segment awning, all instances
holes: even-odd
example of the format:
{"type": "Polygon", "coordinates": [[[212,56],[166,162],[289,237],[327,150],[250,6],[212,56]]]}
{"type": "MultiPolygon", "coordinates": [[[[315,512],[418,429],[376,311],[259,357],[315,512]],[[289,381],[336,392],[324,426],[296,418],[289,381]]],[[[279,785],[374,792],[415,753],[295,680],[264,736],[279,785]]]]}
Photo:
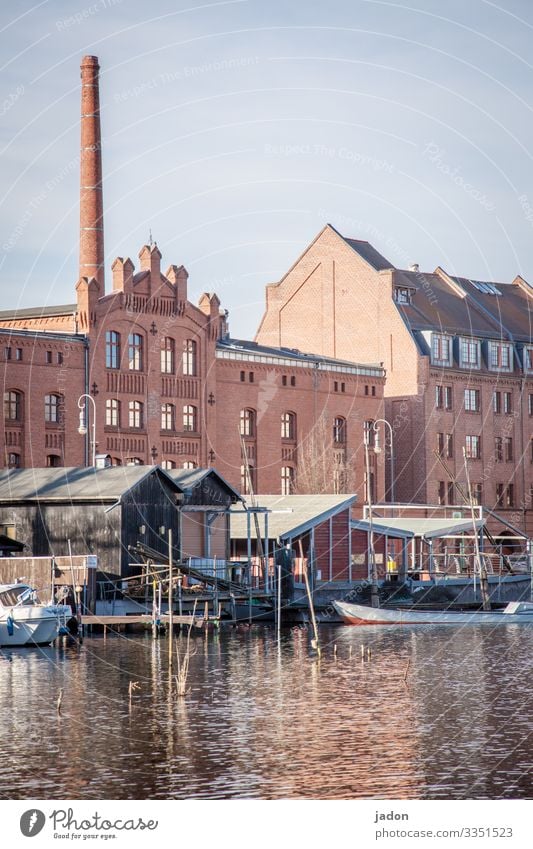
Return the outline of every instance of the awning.
{"type": "MultiPolygon", "coordinates": [[[[427,518],[387,518],[382,517],[372,523],[374,533],[385,536],[400,538],[418,538],[427,540],[447,537],[465,533],[472,533],[475,523],[476,531],[482,530],[486,519],[478,519],[473,523],[471,519],[427,518]]],[[[370,525],[368,520],[352,520],[351,524],[352,528],[369,531],[370,525]]]]}

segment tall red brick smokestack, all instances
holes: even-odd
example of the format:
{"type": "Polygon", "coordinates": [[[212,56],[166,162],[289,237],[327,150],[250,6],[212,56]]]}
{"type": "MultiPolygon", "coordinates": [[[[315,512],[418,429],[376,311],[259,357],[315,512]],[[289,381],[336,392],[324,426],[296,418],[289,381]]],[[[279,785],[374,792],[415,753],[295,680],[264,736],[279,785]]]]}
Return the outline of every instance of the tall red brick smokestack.
{"type": "Polygon", "coordinates": [[[100,296],[104,295],[104,251],[102,173],[99,91],[99,65],[97,56],[84,56],[81,63],[81,157],[80,180],[80,242],[79,277],[96,278],[100,288],[100,296]]]}

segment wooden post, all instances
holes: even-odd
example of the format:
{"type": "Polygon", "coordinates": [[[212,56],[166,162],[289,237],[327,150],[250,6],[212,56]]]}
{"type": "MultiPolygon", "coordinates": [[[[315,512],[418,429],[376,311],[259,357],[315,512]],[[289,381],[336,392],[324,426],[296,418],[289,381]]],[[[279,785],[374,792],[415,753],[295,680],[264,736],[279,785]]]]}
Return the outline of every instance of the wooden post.
{"type": "Polygon", "coordinates": [[[173,537],[171,528],[168,529],[168,545],[169,567],[169,578],[168,601],[168,643],[169,665],[169,669],[172,670],[173,644],[173,537]]]}
{"type": "Polygon", "coordinates": [[[309,581],[308,577],[307,564],[304,564],[303,549],[301,539],[299,539],[298,542],[300,552],[300,556],[302,561],[304,578],[313,628],[314,637],[311,643],[313,649],[315,649],[319,658],[321,654],[316,620],[313,601],[310,589],[309,581]]]}

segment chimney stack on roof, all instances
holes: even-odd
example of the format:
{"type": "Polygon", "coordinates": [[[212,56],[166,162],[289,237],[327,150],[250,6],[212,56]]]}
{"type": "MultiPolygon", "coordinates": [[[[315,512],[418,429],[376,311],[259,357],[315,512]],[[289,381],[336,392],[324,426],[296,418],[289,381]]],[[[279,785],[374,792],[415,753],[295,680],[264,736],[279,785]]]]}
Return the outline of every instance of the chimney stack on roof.
{"type": "Polygon", "coordinates": [[[102,296],[105,290],[104,275],[103,197],[102,188],[102,170],[99,89],[99,65],[97,56],[84,56],[81,63],[81,142],[80,193],[80,241],[79,278],[96,278],[102,296]]]}

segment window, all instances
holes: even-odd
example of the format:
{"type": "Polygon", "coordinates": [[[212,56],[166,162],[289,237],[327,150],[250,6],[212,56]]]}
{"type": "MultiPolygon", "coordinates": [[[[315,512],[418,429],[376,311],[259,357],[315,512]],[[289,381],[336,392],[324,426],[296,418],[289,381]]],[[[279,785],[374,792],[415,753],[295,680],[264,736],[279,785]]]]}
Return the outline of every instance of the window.
{"type": "Polygon", "coordinates": [[[441,409],[452,410],[452,386],[436,385],[436,408],[441,409]]]}
{"type": "Polygon", "coordinates": [[[20,454],[16,453],[7,453],[7,464],[8,468],[21,468],[21,461],[20,454]]]}
{"type": "Polygon", "coordinates": [[[432,333],[432,362],[436,364],[447,365],[451,365],[451,337],[437,333],[432,333]]]}
{"type": "Polygon", "coordinates": [[[449,505],[453,505],[455,502],[455,487],[454,483],[450,481],[451,482],[447,482],[447,500],[449,505]]]}
{"type": "Polygon", "coordinates": [[[444,456],[444,433],[439,432],[438,434],[437,432],[437,450],[440,457],[444,456]]]}
{"type": "Polygon", "coordinates": [[[51,423],[59,423],[61,419],[61,396],[55,394],[45,395],[45,421],[51,423]]]}
{"type": "Polygon", "coordinates": [[[161,405],[161,430],[175,430],[175,406],[169,403],[161,405]]]}
{"type": "Polygon", "coordinates": [[[374,386],[371,387],[371,392],[372,396],[375,396],[376,394],[376,387],[374,386]]]}
{"type": "Polygon", "coordinates": [[[52,362],[52,351],[46,351],[45,356],[45,361],[47,364],[51,364],[52,362]]]}
{"type": "Polygon", "coordinates": [[[174,339],[167,337],[163,341],[161,349],[161,373],[166,374],[174,374],[175,368],[175,344],[174,339]]]}
{"type": "Polygon", "coordinates": [[[281,495],[289,495],[293,493],[294,487],[294,468],[289,466],[285,466],[281,468],[281,495]]]}
{"type": "Polygon", "coordinates": [[[528,412],[531,417],[533,414],[533,393],[529,393],[528,398],[528,412]]]}
{"type": "Polygon", "coordinates": [[[334,392],[338,392],[338,382],[336,381],[334,381],[334,392]]]}
{"type": "Polygon", "coordinates": [[[451,434],[446,434],[446,454],[447,458],[453,458],[453,435],[451,434]]]}
{"type": "Polygon", "coordinates": [[[197,431],[197,408],[192,405],[185,405],[183,408],[183,430],[188,431],[197,431]]]}
{"type": "Polygon", "coordinates": [[[176,465],[174,461],[170,460],[163,460],[161,464],[161,467],[166,470],[168,470],[176,468],[176,465]]]}
{"type": "Polygon", "coordinates": [[[187,339],[184,343],[184,347],[182,360],[183,368],[183,375],[196,376],[197,372],[197,344],[195,340],[187,339]]]}
{"type": "Polygon", "coordinates": [[[345,383],[343,382],[341,382],[341,392],[344,393],[345,391],[345,383]]]}
{"type": "Polygon", "coordinates": [[[462,367],[475,368],[479,368],[480,364],[480,345],[479,341],[470,339],[463,339],[460,340],[460,363],[462,367]]]}
{"type": "MultiPolygon", "coordinates": [[[[254,374],[253,372],[249,372],[249,382],[252,383],[254,382],[254,374]]],[[[294,385],[294,378],[291,377],[291,385],[294,385]]]]}
{"type": "Polygon", "coordinates": [[[138,457],[130,457],[126,459],[126,465],[129,466],[137,466],[144,465],[144,461],[140,458],[138,457]]]}
{"type": "Polygon", "coordinates": [[[15,359],[18,361],[22,361],[23,359],[23,349],[21,348],[16,348],[15,355],[15,359]]]}
{"type": "Polygon", "coordinates": [[[129,401],[129,428],[143,428],[143,404],[139,401],[129,401]]]}
{"type": "MultiPolygon", "coordinates": [[[[346,420],[342,417],[339,416],[334,419],[333,430],[333,441],[337,444],[346,444],[346,420]]],[[[367,427],[374,422],[370,423],[366,423],[365,427],[367,431],[369,439],[371,433],[373,438],[373,427],[367,427]]]]}
{"type": "Polygon", "coordinates": [[[369,386],[367,385],[365,385],[364,392],[365,396],[368,396],[369,394],[369,386]]]}
{"type": "Polygon", "coordinates": [[[56,359],[58,365],[62,365],[63,363],[63,353],[61,352],[57,352],[56,359]]]}
{"type": "Polygon", "coordinates": [[[182,468],[191,470],[197,468],[197,464],[193,461],[188,460],[190,461],[184,461],[182,468]]]}
{"type": "Polygon", "coordinates": [[[512,347],[510,343],[496,342],[489,342],[489,367],[493,370],[512,371],[512,347]]]}
{"type": "Polygon", "coordinates": [[[482,483],[473,483],[472,486],[472,496],[473,500],[476,505],[481,506],[483,502],[483,487],[482,483]]]}
{"type": "Polygon", "coordinates": [[[255,411],[251,409],[243,409],[240,413],[240,435],[246,437],[254,437],[256,429],[255,424],[255,411]]]}
{"type": "Polygon", "coordinates": [[[513,459],[513,441],[512,437],[507,437],[504,439],[505,459],[506,462],[511,462],[513,459]]]}
{"type": "Polygon", "coordinates": [[[496,462],[503,462],[503,442],[502,437],[495,437],[494,442],[494,456],[496,462]]]}
{"type": "Polygon", "coordinates": [[[505,507],[514,507],[514,485],[509,483],[506,488],[505,495],[505,507]]]}
{"type": "Polygon", "coordinates": [[[533,370],[533,346],[525,346],[524,349],[524,370],[529,372],[533,370]]]}
{"type": "Polygon", "coordinates": [[[446,490],[444,481],[439,481],[438,486],[438,505],[444,505],[446,501],[446,490]]]}
{"type": "Polygon", "coordinates": [[[474,412],[479,412],[480,408],[480,391],[476,389],[464,389],[464,405],[465,411],[474,412]]]}
{"type": "Polygon", "coordinates": [[[119,368],[120,358],[120,333],[113,331],[106,331],[106,368],[116,369],[119,368]]]}
{"type": "Polygon", "coordinates": [[[22,393],[12,390],[4,393],[4,414],[5,420],[12,421],[21,421],[22,417],[22,393]]]}
{"type": "Polygon", "coordinates": [[[295,387],[296,385],[296,378],[293,374],[293,376],[291,376],[290,381],[291,387],[295,387]]]}
{"type": "Polygon", "coordinates": [[[4,358],[6,361],[11,359],[12,352],[11,347],[5,347],[4,352],[4,358]]]}
{"type": "Polygon", "coordinates": [[[241,494],[246,495],[250,495],[252,490],[256,490],[255,479],[255,469],[252,464],[248,463],[248,466],[242,464],[240,469],[241,487],[241,494]]]}
{"type": "Polygon", "coordinates": [[[480,437],[476,435],[467,435],[465,449],[466,447],[466,457],[470,459],[479,459],[481,455],[480,454],[480,437]]]}
{"type": "Polygon", "coordinates": [[[366,471],[365,470],[364,477],[364,501],[368,504],[370,495],[371,502],[375,502],[375,479],[374,472],[370,470],[370,475],[368,479],[366,471]],[[368,481],[371,484],[368,487],[368,481]]]}
{"type": "Polygon", "coordinates": [[[281,436],[283,439],[296,440],[296,415],[291,412],[284,412],[281,417],[281,436]]]}
{"type": "Polygon", "coordinates": [[[140,371],[143,369],[143,337],[139,334],[134,333],[129,335],[128,340],[128,354],[129,370],[140,371]]]}
{"type": "Polygon", "coordinates": [[[245,376],[246,378],[245,371],[241,371],[240,374],[240,380],[241,382],[245,382],[245,376]]]}
{"type": "Polygon", "coordinates": [[[502,406],[501,403],[501,391],[493,391],[493,412],[498,414],[501,413],[502,406]]]}
{"type": "Polygon", "coordinates": [[[504,484],[500,483],[496,485],[496,503],[497,507],[504,507],[504,484]]]}
{"type": "Polygon", "coordinates": [[[398,287],[394,287],[394,299],[397,303],[402,304],[407,304],[411,303],[411,292],[408,288],[398,287]]]}
{"type": "Polygon", "coordinates": [[[283,386],[287,386],[287,375],[282,375],[282,384],[283,386]]]}
{"type": "Polygon", "coordinates": [[[106,426],[118,427],[120,424],[120,401],[116,399],[106,399],[106,426]]]}
{"type": "Polygon", "coordinates": [[[506,414],[512,414],[512,392],[503,392],[503,412],[506,414]]]}
{"type": "Polygon", "coordinates": [[[48,455],[46,459],[46,463],[47,467],[60,467],[61,465],[61,460],[60,456],[56,455],[48,455]]]}

